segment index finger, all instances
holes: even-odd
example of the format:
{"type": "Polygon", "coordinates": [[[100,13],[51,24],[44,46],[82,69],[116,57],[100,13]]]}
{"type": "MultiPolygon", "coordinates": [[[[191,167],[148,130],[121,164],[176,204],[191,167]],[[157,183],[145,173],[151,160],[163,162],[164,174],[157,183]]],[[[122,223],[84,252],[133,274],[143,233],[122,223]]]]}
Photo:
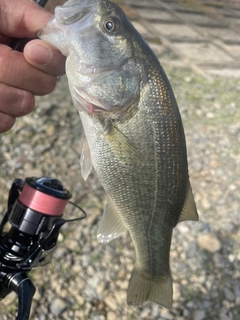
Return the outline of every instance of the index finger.
{"type": "Polygon", "coordinates": [[[19,0],[12,1],[6,0],[0,0],[0,12],[1,16],[0,23],[0,32],[5,35],[11,37],[16,37],[23,38],[21,37],[31,38],[35,38],[38,31],[46,25],[47,21],[51,18],[52,14],[46,11],[33,1],[19,0]]]}

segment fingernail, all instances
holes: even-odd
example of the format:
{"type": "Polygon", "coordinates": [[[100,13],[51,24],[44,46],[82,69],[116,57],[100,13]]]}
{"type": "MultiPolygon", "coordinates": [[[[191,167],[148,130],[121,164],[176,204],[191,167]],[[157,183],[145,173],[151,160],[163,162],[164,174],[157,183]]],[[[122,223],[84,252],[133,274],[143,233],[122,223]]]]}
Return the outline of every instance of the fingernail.
{"type": "Polygon", "coordinates": [[[53,54],[50,48],[37,44],[33,45],[28,48],[28,59],[29,59],[33,62],[43,66],[47,66],[52,60],[53,56],[53,54]]]}

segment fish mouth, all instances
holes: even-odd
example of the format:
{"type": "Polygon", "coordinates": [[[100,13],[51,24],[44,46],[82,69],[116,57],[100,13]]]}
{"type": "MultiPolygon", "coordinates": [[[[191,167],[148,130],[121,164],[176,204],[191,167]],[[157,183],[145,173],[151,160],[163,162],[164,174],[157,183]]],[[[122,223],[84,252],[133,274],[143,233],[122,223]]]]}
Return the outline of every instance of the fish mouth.
{"type": "Polygon", "coordinates": [[[62,6],[57,6],[55,10],[55,15],[56,19],[62,24],[65,25],[69,25],[79,20],[90,13],[94,12],[99,5],[100,4],[100,0],[69,0],[62,6]]]}
{"type": "MultiPolygon", "coordinates": [[[[53,46],[61,51],[63,55],[68,56],[69,54],[69,48],[65,44],[67,37],[68,39],[73,32],[78,32],[93,25],[94,14],[101,2],[101,0],[69,0],[62,6],[58,6],[55,8],[55,12],[54,16],[50,19],[46,27],[38,32],[37,35],[39,38],[49,43],[53,46]],[[81,19],[81,24],[77,23],[81,19]]],[[[107,1],[109,0],[102,0],[107,1]]]]}
{"type": "MultiPolygon", "coordinates": [[[[108,73],[116,71],[119,68],[113,68],[105,67],[98,65],[88,64],[83,61],[79,61],[77,55],[75,59],[74,57],[73,60],[77,60],[75,64],[76,67],[77,65],[77,70],[81,75],[85,76],[94,77],[92,78],[98,77],[102,77],[106,74],[107,75],[108,73]]],[[[124,62],[125,64],[125,61],[124,62]]]]}

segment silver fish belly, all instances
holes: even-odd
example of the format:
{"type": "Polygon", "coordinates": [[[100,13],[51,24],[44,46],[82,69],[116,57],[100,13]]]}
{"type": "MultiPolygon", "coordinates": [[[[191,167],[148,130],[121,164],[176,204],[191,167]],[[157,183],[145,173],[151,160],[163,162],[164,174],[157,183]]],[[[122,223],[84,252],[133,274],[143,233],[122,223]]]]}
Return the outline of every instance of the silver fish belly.
{"type": "Polygon", "coordinates": [[[82,1],[70,0],[64,6],[57,9],[54,17],[39,36],[61,50],[67,57],[66,67],[70,90],[75,105],[79,111],[87,141],[82,164],[83,175],[85,179],[91,170],[90,159],[108,196],[108,201],[98,231],[98,242],[106,243],[117,237],[127,229],[130,233],[136,252],[136,263],[130,279],[127,297],[127,303],[142,306],[145,301],[152,301],[168,308],[172,306],[172,282],[169,261],[172,231],[178,222],[186,220],[199,220],[189,181],[185,139],[181,118],[171,87],[163,69],[152,51],[134,28],[119,7],[108,0],[88,0],[82,1]]]}

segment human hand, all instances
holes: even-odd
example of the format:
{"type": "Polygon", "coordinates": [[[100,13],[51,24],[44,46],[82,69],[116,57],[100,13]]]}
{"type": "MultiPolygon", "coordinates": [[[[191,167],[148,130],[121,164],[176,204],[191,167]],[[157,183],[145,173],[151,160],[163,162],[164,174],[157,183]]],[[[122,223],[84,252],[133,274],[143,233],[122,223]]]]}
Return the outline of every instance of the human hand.
{"type": "Polygon", "coordinates": [[[9,46],[12,38],[36,38],[36,33],[46,25],[47,21],[51,18],[51,14],[44,10],[33,1],[25,0],[0,0],[0,98],[0,133],[7,131],[14,125],[16,118],[30,113],[34,107],[35,103],[34,95],[44,95],[53,91],[56,84],[57,76],[64,74],[65,70],[65,59],[60,52],[50,46],[41,40],[36,39],[28,42],[24,49],[23,53],[14,50],[9,46]]]}

